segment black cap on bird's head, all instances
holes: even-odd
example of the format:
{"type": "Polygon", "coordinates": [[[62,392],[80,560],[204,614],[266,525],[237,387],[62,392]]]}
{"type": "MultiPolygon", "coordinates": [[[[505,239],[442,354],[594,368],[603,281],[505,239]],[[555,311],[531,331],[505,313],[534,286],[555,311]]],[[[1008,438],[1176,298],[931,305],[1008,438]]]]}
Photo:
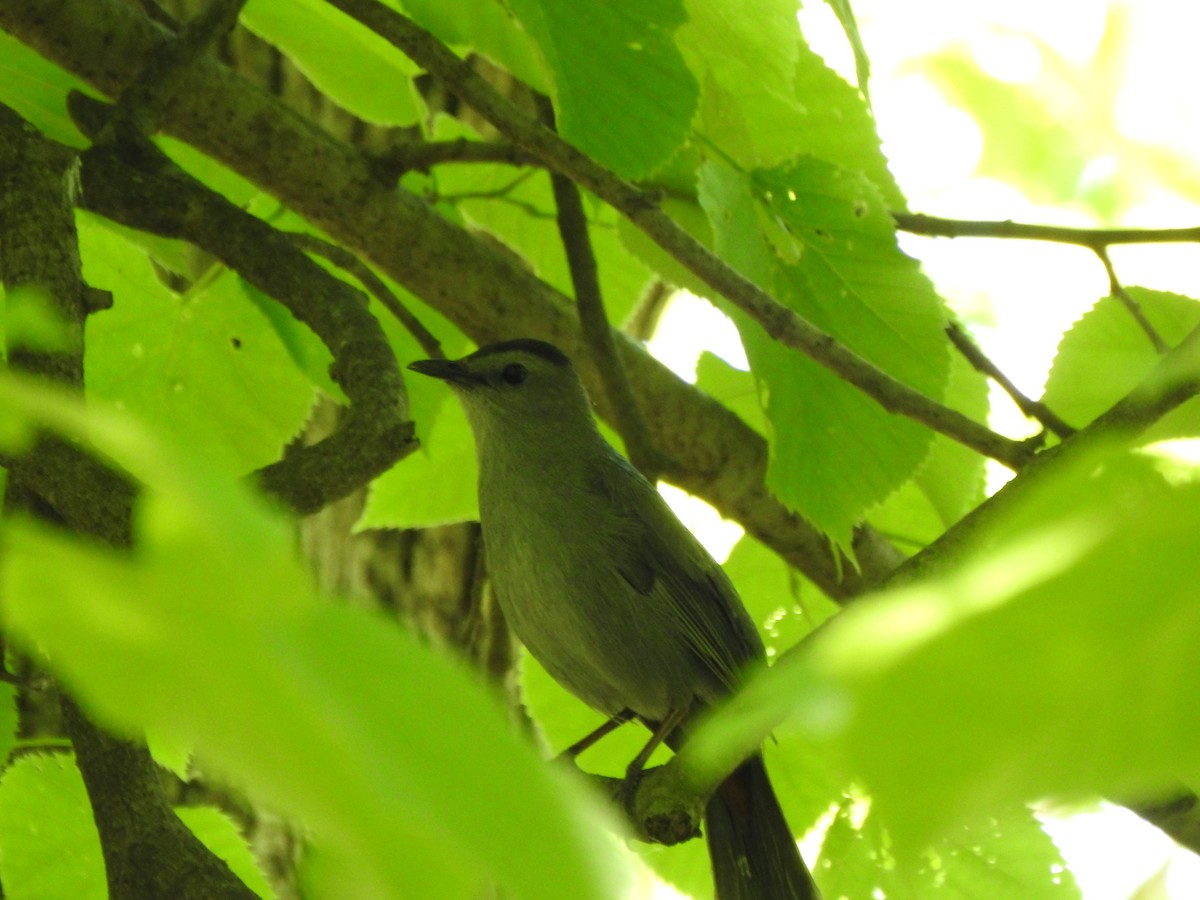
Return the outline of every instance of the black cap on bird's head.
{"type": "Polygon", "coordinates": [[[410,370],[448,382],[453,385],[487,384],[488,376],[495,372],[508,370],[508,377],[504,379],[510,383],[518,383],[523,377],[519,374],[522,357],[536,357],[556,367],[570,369],[570,361],[562,351],[548,342],[527,338],[521,338],[487,345],[467,356],[457,360],[433,359],[416,361],[407,366],[410,370]],[[496,366],[497,361],[507,361],[505,366],[496,366]]]}
{"type": "Polygon", "coordinates": [[[490,344],[459,360],[432,359],[415,362],[407,366],[410,370],[442,380],[458,394],[477,433],[498,417],[507,422],[523,420],[530,428],[549,421],[561,421],[570,416],[585,416],[592,428],[590,405],[580,381],[567,356],[554,345],[535,339],[523,338],[490,344]]]}

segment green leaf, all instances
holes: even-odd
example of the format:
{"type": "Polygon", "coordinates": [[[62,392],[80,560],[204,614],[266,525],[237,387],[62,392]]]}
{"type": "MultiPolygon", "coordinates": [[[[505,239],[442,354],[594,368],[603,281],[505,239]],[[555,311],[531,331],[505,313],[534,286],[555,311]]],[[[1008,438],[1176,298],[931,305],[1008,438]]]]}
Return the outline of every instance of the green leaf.
{"type": "Polygon", "coordinates": [[[29,121],[49,138],[76,148],[87,147],[88,141],[75,126],[67,112],[66,97],[71,90],[78,90],[92,97],[99,97],[97,92],[75,76],[63,70],[0,28],[0,101],[9,106],[29,121]]]}
{"type": "MultiPolygon", "coordinates": [[[[370,483],[365,507],[356,529],[421,527],[477,519],[474,446],[463,413],[444,384],[420,375],[406,378],[409,408],[422,447],[419,453],[411,454],[370,483]]],[[[442,352],[451,360],[466,354],[473,345],[448,319],[409,294],[387,277],[383,282],[439,342],[442,352]]],[[[373,297],[370,304],[401,365],[429,356],[412,334],[373,297]]]]}
{"type": "Polygon", "coordinates": [[[828,4],[835,14],[841,24],[853,51],[855,62],[857,86],[865,99],[869,96],[870,62],[849,0],[827,0],[828,4]]]}
{"type": "Polygon", "coordinates": [[[791,143],[802,130],[803,108],[797,100],[793,78],[802,42],[796,16],[796,0],[737,0],[721,3],[688,2],[688,22],[679,31],[679,46],[702,88],[700,133],[745,166],[770,165],[796,154],[791,143]]]}
{"type": "Polygon", "coordinates": [[[698,131],[724,154],[745,168],[773,166],[807,153],[872,179],[890,208],[904,208],[905,200],[887,166],[873,119],[863,94],[847,83],[804,43],[796,19],[796,3],[791,0],[738,0],[732,3],[691,3],[689,24],[680,29],[679,44],[703,88],[698,131]]]}
{"type": "Polygon", "coordinates": [[[314,393],[261,313],[245,294],[239,276],[219,267],[182,297],[173,294],[157,278],[144,254],[104,227],[100,219],[80,213],[79,230],[85,276],[91,284],[113,291],[114,307],[88,317],[85,368],[89,394],[121,405],[183,440],[196,456],[241,474],[280,458],[283,445],[297,433],[309,412],[314,393]]]}
{"type": "Polygon", "coordinates": [[[940,579],[858,603],[840,614],[803,653],[793,654],[742,693],[724,716],[726,731],[697,735],[692,744],[720,749],[776,728],[783,738],[795,729],[809,735],[865,783],[900,852],[915,852],[937,836],[1016,804],[1044,797],[1150,796],[1197,775],[1199,672],[1193,662],[1200,626],[1194,599],[1193,561],[1200,552],[1200,483],[1168,485],[1143,458],[1117,456],[1088,459],[1009,507],[1013,511],[977,531],[973,547],[989,548],[950,568],[940,579]],[[796,713],[785,728],[774,725],[787,709],[796,713]]]}
{"type": "MultiPolygon", "coordinates": [[[[985,498],[986,462],[982,456],[945,436],[939,434],[934,436],[929,455],[914,477],[868,516],[870,523],[904,550],[916,551],[931,542],[985,498]]],[[[950,379],[945,403],[976,421],[988,421],[988,381],[958,354],[951,356],[950,379]]]]}
{"type": "MultiPolygon", "coordinates": [[[[190,175],[237,206],[245,208],[264,196],[256,186],[241,175],[189,144],[166,135],[157,135],[154,141],[161,150],[190,175]]],[[[141,236],[143,241],[164,242],[169,240],[145,233],[141,236]]],[[[200,256],[200,251],[193,248],[192,252],[200,256]]],[[[270,201],[278,204],[272,197],[270,201]]],[[[134,229],[125,229],[130,233],[134,229]]]]}
{"type": "Polygon", "coordinates": [[[251,850],[236,824],[222,811],[213,807],[176,807],[175,812],[193,833],[218,857],[226,862],[234,873],[250,890],[264,898],[272,898],[276,895],[266,880],[251,850]]]}
{"type": "Polygon", "coordinates": [[[99,838],[83,782],[72,754],[26,754],[9,764],[0,781],[0,876],[3,880],[5,896],[16,898],[47,898],[70,897],[79,900],[106,900],[108,894],[99,838]]]}
{"type": "Polygon", "coordinates": [[[723,567],[736,587],[743,602],[762,635],[769,659],[773,659],[790,649],[822,622],[835,615],[839,608],[758,540],[746,535],[740,539],[723,567]]]}
{"type": "MultiPolygon", "coordinates": [[[[986,486],[986,461],[981,455],[944,435],[939,434],[934,437],[930,455],[914,479],[938,516],[943,528],[950,526],[984,499],[986,486]]],[[[944,400],[947,405],[977,422],[987,422],[990,407],[988,380],[957,353],[950,360],[949,382],[944,400]]]]}
{"type": "MultiPolygon", "coordinates": [[[[1043,400],[1049,408],[1075,427],[1083,427],[1124,397],[1148,375],[1160,358],[1149,339],[1119,299],[1111,296],[1100,299],[1063,337],[1047,382],[1043,400]]],[[[1200,323],[1200,302],[1190,297],[1132,286],[1128,291],[1154,329],[1168,346],[1175,346],[1200,323]]],[[[1140,437],[1144,442],[1200,435],[1200,400],[1193,399],[1170,412],[1140,437]]]]}
{"type": "Polygon", "coordinates": [[[409,58],[387,41],[364,26],[320,0],[292,0],[286,4],[271,0],[251,0],[243,10],[240,20],[245,27],[282,51],[315,86],[340,106],[369,123],[387,126],[408,126],[418,123],[424,115],[424,108],[412,80],[420,70],[409,58]]]}
{"type": "Polygon", "coordinates": [[[827,833],[821,859],[829,861],[818,869],[822,887],[829,896],[858,897],[885,896],[892,900],[924,900],[931,897],[959,898],[1006,897],[1057,900],[1077,899],[1081,893],[1056,847],[1027,808],[1017,805],[1001,810],[984,821],[961,826],[913,858],[895,854],[890,836],[874,810],[861,817],[866,798],[855,798],[855,802],[843,805],[827,833]]]}
{"type": "Polygon", "coordinates": [[[626,178],[646,176],[669,158],[686,137],[697,102],[698,88],[674,42],[674,32],[687,18],[680,0],[513,0],[508,5],[535,41],[546,68],[552,78],[559,133],[584,152],[626,178]]]}
{"type": "Polygon", "coordinates": [[[327,603],[315,595],[307,569],[295,558],[293,524],[262,500],[176,444],[157,440],[128,419],[81,406],[50,390],[10,378],[0,379],[0,413],[45,422],[125,468],[146,483],[139,509],[137,555],[103,549],[30,521],[5,521],[2,599],[6,633],[26,652],[44,653],[47,666],[100,721],[122,733],[156,727],[173,740],[192,743],[206,766],[245,787],[254,799],[304,822],[319,843],[355,869],[363,896],[468,895],[494,879],[515,895],[529,897],[613,897],[615,864],[587,798],[532,755],[475,677],[390,623],[347,605],[327,603]]]}
{"type": "Polygon", "coordinates": [[[298,370],[304,374],[311,385],[339,403],[348,402],[345,394],[329,373],[333,362],[333,355],[323,341],[304,323],[295,318],[287,308],[238,275],[240,289],[244,295],[258,310],[268,323],[298,370]]]}
{"type": "Polygon", "coordinates": [[[422,528],[478,519],[476,455],[470,429],[460,405],[453,399],[447,397],[427,436],[421,438],[422,450],[408,456],[372,482],[364,511],[357,528],[422,528]]]}
{"type": "Polygon", "coordinates": [[[526,84],[545,94],[545,76],[533,50],[528,36],[504,6],[491,0],[457,0],[452,4],[436,0],[383,0],[385,5],[408,15],[447,44],[468,47],[498,63],[526,84]]]}
{"type": "MultiPolygon", "coordinates": [[[[868,181],[817,160],[805,159],[785,168],[756,172],[752,179],[712,160],[701,169],[701,201],[714,228],[716,250],[724,259],[798,313],[883,370],[934,398],[944,393],[949,365],[941,304],[915,262],[898,250],[890,217],[868,181]]],[[[727,304],[722,306],[737,323],[753,372],[766,387],[766,412],[772,428],[768,486],[777,496],[844,547],[849,545],[851,530],[869,508],[885,499],[913,474],[928,452],[932,433],[903,417],[895,416],[811,360],[774,342],[755,321],[727,304]]]]}
{"type": "Polygon", "coordinates": [[[793,139],[793,154],[808,153],[846,169],[859,172],[871,180],[890,210],[903,210],[908,205],[889,168],[872,113],[863,96],[826,65],[822,57],[801,43],[795,74],[795,92],[804,111],[796,127],[789,134],[793,139]]]}

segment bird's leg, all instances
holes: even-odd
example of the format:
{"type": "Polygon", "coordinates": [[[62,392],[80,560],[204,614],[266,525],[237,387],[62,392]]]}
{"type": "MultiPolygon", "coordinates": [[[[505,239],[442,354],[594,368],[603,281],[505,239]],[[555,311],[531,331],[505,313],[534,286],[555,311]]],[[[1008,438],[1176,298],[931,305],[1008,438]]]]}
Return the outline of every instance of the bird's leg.
{"type": "Polygon", "coordinates": [[[653,753],[670,735],[678,726],[686,715],[686,711],[674,711],[654,726],[650,739],[629,765],[619,795],[622,806],[633,819],[634,815],[633,801],[646,764],[653,753]]]}
{"type": "Polygon", "coordinates": [[[556,758],[560,759],[564,758],[573,759],[613,731],[633,718],[635,714],[632,709],[626,708],[611,717],[598,727],[562,751],[556,758]]]}

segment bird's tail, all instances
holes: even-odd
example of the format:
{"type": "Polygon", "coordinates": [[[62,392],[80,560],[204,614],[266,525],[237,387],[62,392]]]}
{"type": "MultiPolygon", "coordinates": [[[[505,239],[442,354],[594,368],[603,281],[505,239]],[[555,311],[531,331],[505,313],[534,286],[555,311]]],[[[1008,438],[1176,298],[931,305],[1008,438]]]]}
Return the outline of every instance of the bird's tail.
{"type": "Polygon", "coordinates": [[[714,878],[717,900],[819,900],[819,892],[798,851],[795,839],[786,821],[771,784],[761,756],[757,754],[740,765],[718,788],[706,806],[705,829],[714,878]]]}

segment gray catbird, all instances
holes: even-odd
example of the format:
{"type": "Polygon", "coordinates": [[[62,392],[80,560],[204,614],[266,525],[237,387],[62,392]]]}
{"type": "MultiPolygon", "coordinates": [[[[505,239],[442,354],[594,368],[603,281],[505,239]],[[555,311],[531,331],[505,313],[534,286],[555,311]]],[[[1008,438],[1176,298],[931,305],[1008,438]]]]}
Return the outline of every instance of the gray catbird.
{"type": "MultiPolygon", "coordinates": [[[[496,596],[515,634],[558,682],[592,707],[613,717],[631,711],[662,739],[677,747],[684,728],[737,687],[741,673],[765,658],[762,642],[738,595],[720,567],[675,516],[652,485],[604,440],[595,424],[584,388],[567,358],[556,346],[523,338],[491,345],[457,361],[431,360],[412,363],[411,370],[444,380],[461,399],[474,434],[479,464],[479,507],[487,560],[496,596]]],[[[744,761],[720,786],[705,807],[705,829],[719,900],[784,900],[819,897],[770,784],[760,754],[744,761]]]]}

